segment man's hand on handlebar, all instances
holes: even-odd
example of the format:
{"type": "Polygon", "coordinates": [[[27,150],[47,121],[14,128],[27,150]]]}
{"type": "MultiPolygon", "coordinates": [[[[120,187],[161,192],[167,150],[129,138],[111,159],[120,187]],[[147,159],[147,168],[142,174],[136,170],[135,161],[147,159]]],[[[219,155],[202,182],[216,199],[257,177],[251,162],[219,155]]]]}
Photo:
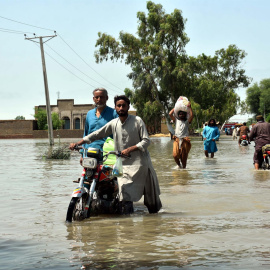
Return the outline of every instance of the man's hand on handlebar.
{"type": "Polygon", "coordinates": [[[71,150],[73,150],[79,146],[85,143],[84,140],[82,140],[76,143],[70,143],[69,148],[71,150]]]}
{"type": "Polygon", "coordinates": [[[123,150],[122,152],[121,150],[121,154],[126,156],[130,156],[130,153],[138,149],[139,148],[135,145],[136,146],[132,146],[128,148],[123,150]]]}
{"type": "Polygon", "coordinates": [[[69,148],[70,150],[74,150],[74,148],[78,145],[75,143],[70,143],[69,148]]]}

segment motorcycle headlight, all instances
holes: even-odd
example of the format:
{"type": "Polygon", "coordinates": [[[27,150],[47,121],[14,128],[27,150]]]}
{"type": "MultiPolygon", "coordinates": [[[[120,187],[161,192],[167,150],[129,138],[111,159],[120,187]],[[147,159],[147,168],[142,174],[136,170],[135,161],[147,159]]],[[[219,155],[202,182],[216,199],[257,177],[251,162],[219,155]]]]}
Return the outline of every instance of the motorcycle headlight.
{"type": "Polygon", "coordinates": [[[94,158],[85,157],[84,159],[83,157],[83,161],[82,163],[83,167],[87,168],[94,169],[97,167],[97,160],[94,158]]]}

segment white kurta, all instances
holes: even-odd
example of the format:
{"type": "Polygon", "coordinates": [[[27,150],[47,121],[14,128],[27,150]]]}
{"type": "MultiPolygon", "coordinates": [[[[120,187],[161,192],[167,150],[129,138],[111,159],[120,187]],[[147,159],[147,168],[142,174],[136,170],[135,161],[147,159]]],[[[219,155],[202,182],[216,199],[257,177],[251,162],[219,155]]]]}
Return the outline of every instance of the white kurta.
{"type": "Polygon", "coordinates": [[[119,190],[121,200],[130,201],[139,201],[143,194],[145,204],[149,210],[149,206],[158,210],[161,208],[161,203],[159,198],[160,190],[157,176],[153,167],[147,147],[149,146],[150,142],[148,133],[144,123],[140,117],[132,115],[128,115],[128,117],[123,124],[119,118],[114,119],[98,130],[84,137],[83,140],[89,143],[99,139],[113,134],[115,151],[121,151],[135,145],[140,149],[131,153],[131,159],[127,159],[123,158],[123,177],[118,178],[119,190]]]}

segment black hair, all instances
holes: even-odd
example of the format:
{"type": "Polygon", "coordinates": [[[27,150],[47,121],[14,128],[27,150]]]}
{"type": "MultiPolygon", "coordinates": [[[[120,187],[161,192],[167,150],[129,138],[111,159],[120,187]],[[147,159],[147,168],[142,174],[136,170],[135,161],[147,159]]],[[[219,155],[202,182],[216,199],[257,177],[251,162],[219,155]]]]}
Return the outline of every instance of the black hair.
{"type": "Polygon", "coordinates": [[[216,123],[215,118],[214,120],[213,118],[208,121],[208,126],[210,126],[210,123],[213,119],[214,123],[213,126],[216,126],[216,123]]]}
{"type": "Polygon", "coordinates": [[[179,118],[179,113],[181,112],[185,114],[185,122],[187,119],[187,112],[179,110],[177,115],[178,115],[179,118]]]}
{"type": "Polygon", "coordinates": [[[116,102],[120,100],[124,100],[128,105],[130,105],[130,101],[125,95],[121,95],[119,96],[115,96],[114,99],[114,103],[116,107],[116,102]]]}

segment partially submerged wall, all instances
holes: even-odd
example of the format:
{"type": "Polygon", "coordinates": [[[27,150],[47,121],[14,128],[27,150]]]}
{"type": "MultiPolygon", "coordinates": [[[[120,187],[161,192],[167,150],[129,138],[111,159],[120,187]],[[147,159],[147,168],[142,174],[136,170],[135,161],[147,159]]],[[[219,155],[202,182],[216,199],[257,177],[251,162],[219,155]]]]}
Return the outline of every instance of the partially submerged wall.
{"type": "MultiPolygon", "coordinates": [[[[48,131],[46,130],[37,130],[37,121],[35,120],[0,120],[0,139],[4,139],[25,138],[48,138],[48,131]]],[[[82,138],[84,132],[85,131],[81,129],[73,130],[62,129],[58,130],[53,130],[54,138],[58,138],[60,135],[60,138],[82,138]]]]}
{"type": "Polygon", "coordinates": [[[19,137],[24,138],[32,138],[33,130],[37,129],[37,121],[35,120],[0,120],[0,138],[15,138],[19,136],[19,137]]]}

